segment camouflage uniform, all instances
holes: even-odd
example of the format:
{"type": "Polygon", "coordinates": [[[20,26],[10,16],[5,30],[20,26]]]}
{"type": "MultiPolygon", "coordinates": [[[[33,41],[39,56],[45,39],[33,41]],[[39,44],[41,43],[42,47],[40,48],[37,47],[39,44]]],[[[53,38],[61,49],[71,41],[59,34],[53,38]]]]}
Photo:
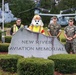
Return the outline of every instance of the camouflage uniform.
{"type": "Polygon", "coordinates": [[[76,53],[76,37],[73,41],[73,48],[75,55],[76,53]]]}
{"type": "MultiPolygon", "coordinates": [[[[67,36],[68,37],[72,37],[73,39],[73,37],[76,33],[76,28],[73,24],[73,26],[69,26],[65,27],[64,31],[67,36]]],[[[74,42],[74,39],[70,40],[67,40],[66,38],[66,43],[65,47],[68,53],[73,52],[74,54],[74,44],[73,46],[74,42]]]]}
{"type": "MultiPolygon", "coordinates": [[[[61,27],[57,22],[56,25],[52,23],[48,25],[48,30],[51,34],[53,36],[57,36],[61,30],[61,27]]],[[[59,40],[59,37],[58,38],[59,40]]]]}

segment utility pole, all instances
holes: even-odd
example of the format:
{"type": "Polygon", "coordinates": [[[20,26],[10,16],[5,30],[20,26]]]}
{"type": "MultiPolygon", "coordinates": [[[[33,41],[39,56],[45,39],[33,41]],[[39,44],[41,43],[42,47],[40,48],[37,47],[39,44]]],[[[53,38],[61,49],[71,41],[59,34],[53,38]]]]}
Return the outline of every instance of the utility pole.
{"type": "Polygon", "coordinates": [[[5,43],[5,36],[4,25],[4,0],[2,0],[2,42],[5,43]]]}
{"type": "MultiPolygon", "coordinates": [[[[76,15],[76,10],[75,9],[75,13],[76,15]]],[[[76,16],[75,17],[75,22],[76,20],[76,16]]]]}

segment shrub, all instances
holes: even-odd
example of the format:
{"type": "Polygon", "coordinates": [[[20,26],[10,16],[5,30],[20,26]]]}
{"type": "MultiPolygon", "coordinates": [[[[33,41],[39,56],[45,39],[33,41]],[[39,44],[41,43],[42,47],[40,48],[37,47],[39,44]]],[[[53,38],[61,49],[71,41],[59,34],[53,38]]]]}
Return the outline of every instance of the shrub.
{"type": "Polygon", "coordinates": [[[50,60],[46,59],[36,58],[27,58],[23,59],[20,59],[17,66],[18,68],[17,72],[18,74],[19,75],[55,75],[53,74],[54,72],[54,62],[50,60]]]}
{"type": "Polygon", "coordinates": [[[16,55],[0,55],[0,66],[2,69],[2,70],[14,73],[15,72],[17,71],[17,67],[18,59],[21,58],[22,58],[22,56],[16,55]]]}
{"type": "Polygon", "coordinates": [[[0,52],[8,52],[9,43],[0,43],[0,52]]]}
{"type": "Polygon", "coordinates": [[[5,23],[5,27],[8,28],[9,28],[16,22],[14,21],[13,21],[9,23],[5,23]]]}
{"type": "Polygon", "coordinates": [[[61,38],[61,42],[66,42],[66,39],[65,38],[61,38]]]}
{"type": "Polygon", "coordinates": [[[59,54],[57,55],[49,56],[48,59],[53,60],[55,63],[55,70],[57,71],[65,74],[66,73],[75,73],[76,71],[76,55],[72,54],[59,54]]]}
{"type": "Polygon", "coordinates": [[[5,36],[5,41],[6,43],[10,43],[11,41],[12,36],[5,36]]]}

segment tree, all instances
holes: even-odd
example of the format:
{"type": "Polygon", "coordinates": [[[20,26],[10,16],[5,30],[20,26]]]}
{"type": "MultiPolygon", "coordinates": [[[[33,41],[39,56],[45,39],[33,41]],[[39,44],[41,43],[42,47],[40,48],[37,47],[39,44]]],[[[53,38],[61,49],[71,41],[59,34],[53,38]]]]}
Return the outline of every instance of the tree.
{"type": "MultiPolygon", "coordinates": [[[[57,7],[55,7],[54,0],[41,0],[41,6],[40,7],[50,10],[50,14],[55,14],[55,13],[58,13],[58,10],[57,7]]],[[[46,27],[47,27],[48,24],[49,24],[50,20],[51,17],[48,17],[48,16],[42,16],[43,21],[46,27]],[[46,18],[45,18],[46,17],[46,18]]],[[[45,12],[41,12],[46,14],[45,12]]],[[[47,12],[48,13],[48,12],[47,12]]]]}
{"type": "Polygon", "coordinates": [[[75,8],[76,6],[76,0],[61,0],[58,6],[59,11],[60,10],[63,10],[71,8],[75,8]]]}
{"type": "MultiPolygon", "coordinates": [[[[22,23],[25,24],[29,25],[30,24],[32,19],[34,15],[34,10],[33,10],[19,14],[20,12],[25,11],[27,10],[35,7],[35,4],[33,0],[6,0],[4,1],[10,3],[8,4],[12,4],[14,5],[10,6],[11,11],[12,11],[16,18],[17,17],[22,19],[22,23]]],[[[61,12],[59,11],[62,10],[70,8],[75,7],[76,7],[76,1],[74,0],[61,0],[58,6],[55,6],[54,4],[54,0],[41,0],[41,4],[40,7],[50,10],[51,12],[50,13],[52,14],[61,12]]],[[[46,25],[50,22],[50,18],[52,17],[46,17],[45,19],[45,16],[41,16],[43,21],[46,27],[46,25]]],[[[46,13],[44,12],[40,11],[43,13],[46,13]]],[[[2,0],[0,0],[1,3],[2,0]]]]}
{"type": "Polygon", "coordinates": [[[33,10],[26,12],[26,9],[27,10],[32,8],[36,5],[35,4],[32,0],[11,0],[10,3],[11,4],[15,4],[11,6],[10,7],[12,11],[15,16],[22,19],[22,23],[27,24],[25,25],[29,25],[30,21],[32,18],[34,14],[33,15],[33,10]],[[24,13],[20,13],[23,12],[24,10],[25,12],[24,13]]]}
{"type": "MultiPolygon", "coordinates": [[[[15,17],[23,19],[22,20],[22,22],[25,26],[26,23],[28,26],[33,16],[34,15],[33,10],[26,12],[27,11],[26,10],[33,8],[34,8],[35,4],[34,1],[30,0],[4,0],[6,4],[7,1],[9,4],[10,9],[14,15],[15,17]],[[25,10],[25,12],[20,14],[20,12],[22,12],[23,10],[24,12],[25,10]]],[[[0,0],[0,3],[2,3],[2,0],[0,0]]]]}
{"type": "MultiPolygon", "coordinates": [[[[48,10],[51,10],[51,5],[52,7],[51,2],[51,0],[41,0],[41,4],[40,7],[48,10]]],[[[41,16],[45,26],[47,27],[47,25],[50,21],[50,17],[46,16],[41,16]],[[46,17],[46,18],[45,19],[45,17],[46,17]]],[[[42,13],[46,13],[46,12],[42,12],[41,10],[42,13]]],[[[47,13],[48,13],[49,12],[47,12],[47,13]]]]}

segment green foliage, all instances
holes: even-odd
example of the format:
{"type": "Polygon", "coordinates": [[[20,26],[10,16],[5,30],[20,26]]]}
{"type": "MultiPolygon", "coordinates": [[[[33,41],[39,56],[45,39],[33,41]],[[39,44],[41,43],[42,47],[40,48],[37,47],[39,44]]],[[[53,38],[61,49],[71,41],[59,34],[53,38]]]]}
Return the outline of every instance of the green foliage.
{"type": "Polygon", "coordinates": [[[2,70],[10,72],[14,72],[13,73],[17,71],[17,67],[18,59],[21,58],[22,58],[22,56],[16,55],[0,55],[0,66],[2,69],[2,70]]]}
{"type": "Polygon", "coordinates": [[[12,27],[15,22],[16,21],[14,21],[10,23],[6,23],[4,26],[8,28],[12,27]]]}
{"type": "Polygon", "coordinates": [[[60,36],[59,35],[60,39],[60,43],[61,41],[64,45],[66,43],[66,39],[64,35],[64,30],[63,29],[65,28],[62,28],[62,32],[60,36]]]}
{"type": "MultiPolygon", "coordinates": [[[[39,7],[43,7],[42,8],[50,10],[50,13],[48,14],[52,14],[53,12],[53,14],[56,13],[57,13],[57,8],[53,5],[51,0],[41,0],[41,6],[39,7]]],[[[45,27],[47,27],[49,23],[52,16],[51,17],[49,16],[50,17],[46,16],[41,16],[45,27]]],[[[42,12],[43,13],[47,14],[48,13],[42,12]]],[[[41,12],[41,11],[40,10],[40,12],[41,12]]]]}
{"type": "Polygon", "coordinates": [[[26,10],[33,8],[35,6],[35,3],[32,0],[11,0],[11,2],[10,2],[11,4],[16,4],[10,7],[13,13],[17,17],[22,19],[22,22],[25,25],[25,24],[28,25],[30,23],[34,13],[33,10],[26,12],[26,10]],[[24,13],[21,13],[22,12],[25,11],[24,13]],[[31,13],[30,12],[31,12],[31,13]],[[21,13],[21,14],[20,13],[21,13]]]}
{"type": "MultiPolygon", "coordinates": [[[[31,0],[5,0],[5,2],[8,2],[9,3],[9,8],[12,12],[15,17],[20,18],[22,19],[22,24],[24,24],[24,25],[30,25],[32,18],[34,14],[34,10],[26,11],[26,10],[28,10],[28,9],[32,9],[33,7],[35,7],[35,4],[34,1],[31,0]],[[21,13],[21,12],[24,12],[24,13],[21,13]],[[30,13],[30,12],[32,12],[30,13]],[[25,11],[25,12],[24,11],[25,11]],[[21,13],[21,14],[20,14],[21,13]]],[[[11,27],[15,23],[15,21],[10,23],[7,23],[5,24],[5,27],[11,27]]],[[[2,0],[0,0],[0,4],[2,2],[2,0]]],[[[0,7],[1,7],[1,6],[0,7]]]]}
{"type": "Polygon", "coordinates": [[[47,9],[51,9],[51,0],[41,0],[41,7],[47,9]]]}
{"type": "Polygon", "coordinates": [[[9,43],[0,43],[0,52],[8,52],[9,43]]]}
{"type": "Polygon", "coordinates": [[[6,43],[10,43],[11,41],[12,36],[5,36],[5,41],[6,43]]]}
{"type": "MultiPolygon", "coordinates": [[[[74,0],[61,0],[61,1],[58,6],[58,9],[61,10],[65,9],[74,8],[76,7],[76,1],[74,0]]],[[[70,13],[70,12],[69,11],[69,13],[70,13]]]]}
{"type": "Polygon", "coordinates": [[[48,59],[53,60],[55,64],[55,70],[62,73],[66,74],[67,73],[76,73],[76,55],[74,54],[59,54],[57,55],[49,56],[48,59]]]}
{"type": "Polygon", "coordinates": [[[63,38],[62,37],[61,42],[66,42],[66,40],[67,39],[63,38]]]}
{"type": "Polygon", "coordinates": [[[54,62],[50,60],[46,59],[36,58],[23,58],[25,59],[20,59],[17,66],[18,66],[18,72],[17,70],[18,75],[55,75],[53,74],[54,72],[54,62]]]}
{"type": "MultiPolygon", "coordinates": [[[[35,7],[35,4],[34,1],[31,0],[6,0],[6,2],[8,2],[9,4],[13,4],[12,6],[10,6],[10,8],[12,12],[15,15],[15,17],[21,18],[22,19],[22,22],[24,25],[30,25],[31,21],[34,15],[34,10],[31,10],[26,12],[26,10],[30,9],[35,7]],[[21,13],[22,12],[25,11],[24,13],[21,13]],[[32,12],[30,13],[30,12],[32,12]],[[21,14],[20,14],[21,13],[21,14]]],[[[68,9],[68,8],[76,7],[76,1],[75,0],[61,0],[58,6],[57,6],[54,5],[54,0],[41,0],[41,4],[40,7],[45,8],[45,9],[49,9],[51,11],[50,13],[53,14],[56,13],[57,14],[57,13],[60,13],[60,10],[68,9]]],[[[47,16],[41,16],[45,26],[47,27],[47,25],[49,24],[50,20],[51,17],[47,17],[47,16]],[[46,17],[46,18],[45,17],[46,17]]],[[[10,27],[11,25],[14,25],[12,23],[7,23],[7,24],[5,24],[5,27],[10,27]]],[[[43,13],[46,13],[46,12],[39,11],[43,13]]],[[[1,2],[2,0],[0,1],[1,2]]],[[[14,23],[14,22],[13,22],[14,23]]]]}

